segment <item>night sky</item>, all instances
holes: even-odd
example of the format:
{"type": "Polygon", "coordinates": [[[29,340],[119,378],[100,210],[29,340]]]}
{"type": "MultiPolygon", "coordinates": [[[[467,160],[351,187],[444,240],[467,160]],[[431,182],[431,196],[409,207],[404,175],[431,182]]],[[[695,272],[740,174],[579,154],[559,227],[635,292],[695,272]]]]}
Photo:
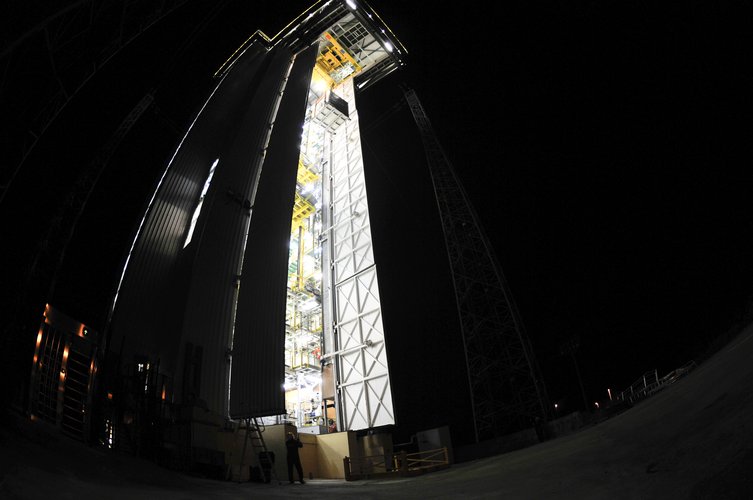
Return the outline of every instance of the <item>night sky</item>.
{"type": "MultiPolygon", "coordinates": [[[[751,142],[745,124],[751,121],[750,62],[742,19],[751,19],[751,9],[692,2],[679,9],[642,2],[564,2],[558,7],[507,5],[499,11],[445,7],[430,9],[411,3],[375,5],[411,53],[406,71],[382,85],[404,82],[415,88],[492,241],[537,354],[552,401],[569,411],[582,404],[572,359],[561,354],[561,345],[571,339],[578,341],[577,357],[589,402],[608,397],[605,389],[622,390],[648,370],[658,369],[659,377],[693,359],[701,360],[715,339],[751,319],[753,224],[749,202],[751,187],[751,142]]],[[[383,157],[377,166],[389,171],[391,185],[401,184],[401,171],[383,157]]],[[[394,117],[375,132],[365,134],[367,146],[400,120],[394,117]]]]}
{"type": "MultiPolygon", "coordinates": [[[[559,2],[558,6],[512,2],[491,12],[481,4],[378,2],[371,3],[408,49],[407,67],[362,94],[360,107],[376,254],[394,259],[380,267],[386,278],[381,290],[395,290],[393,298],[385,297],[385,322],[449,329],[452,306],[439,226],[423,154],[407,108],[388,111],[401,100],[400,84],[415,88],[492,242],[536,353],[551,399],[567,411],[582,405],[572,360],[562,355],[560,345],[575,338],[579,345],[576,355],[589,401],[606,398],[606,389],[622,390],[646,371],[658,369],[660,375],[702,356],[715,340],[753,315],[753,218],[748,200],[752,191],[750,126],[752,84],[745,22],[753,18],[751,7],[691,2],[675,9],[646,2],[559,2]],[[415,317],[405,317],[411,294],[416,298],[415,317]]],[[[127,179],[156,173],[138,156],[153,140],[174,143],[212,81],[199,78],[177,85],[182,73],[209,74],[256,27],[272,34],[310,4],[301,0],[263,10],[235,0],[191,50],[182,54],[184,66],[150,63],[139,57],[117,59],[119,70],[105,69],[97,86],[127,74],[132,86],[117,91],[131,99],[144,93],[157,75],[159,115],[152,126],[138,125],[129,138],[131,149],[116,160],[129,168],[101,181],[122,191],[124,221],[141,212],[150,182],[128,187],[127,179]]],[[[147,33],[132,52],[158,46],[163,34],[147,33]]],[[[190,35],[190,26],[176,17],[160,29],[190,35]]],[[[106,248],[112,257],[103,268],[122,258],[122,249],[106,248]]],[[[79,102],[80,109],[102,109],[103,103],[79,102]]],[[[130,234],[133,224],[124,222],[118,231],[130,234]]],[[[94,115],[80,126],[97,127],[94,115]]],[[[105,193],[91,204],[107,204],[105,193]]],[[[100,224],[96,219],[83,219],[81,224],[100,224]]],[[[193,22],[198,18],[189,12],[181,14],[193,22]]]]}

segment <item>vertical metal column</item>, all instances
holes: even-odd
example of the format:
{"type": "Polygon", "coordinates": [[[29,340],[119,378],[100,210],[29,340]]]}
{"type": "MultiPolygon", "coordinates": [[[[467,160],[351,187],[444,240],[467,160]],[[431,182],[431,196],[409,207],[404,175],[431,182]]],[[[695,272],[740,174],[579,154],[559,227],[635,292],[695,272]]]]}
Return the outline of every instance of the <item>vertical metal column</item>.
{"type": "Polygon", "coordinates": [[[531,348],[503,274],[471,204],[438,140],[415,92],[407,89],[405,97],[420,132],[438,205],[454,287],[465,352],[474,420],[475,437],[477,441],[508,433],[529,426],[532,417],[545,415],[546,395],[531,348]]]}
{"type": "Polygon", "coordinates": [[[324,170],[325,179],[323,220],[327,233],[321,264],[327,274],[324,284],[324,293],[330,295],[324,304],[332,310],[325,312],[325,321],[332,321],[327,327],[326,337],[331,332],[333,351],[328,351],[323,358],[334,358],[336,399],[340,430],[356,430],[395,424],[395,420],[376,266],[373,250],[358,118],[352,79],[338,86],[339,98],[348,102],[349,116],[331,136],[329,163],[324,170]]]}

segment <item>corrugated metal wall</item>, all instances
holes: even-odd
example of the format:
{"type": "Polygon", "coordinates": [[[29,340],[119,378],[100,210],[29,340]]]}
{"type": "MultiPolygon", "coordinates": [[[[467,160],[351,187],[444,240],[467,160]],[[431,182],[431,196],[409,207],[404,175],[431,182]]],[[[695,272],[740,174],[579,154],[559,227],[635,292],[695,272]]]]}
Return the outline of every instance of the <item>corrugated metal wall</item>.
{"type": "MultiPolygon", "coordinates": [[[[220,161],[213,185],[215,189],[205,208],[207,214],[196,234],[197,253],[193,263],[192,280],[184,315],[182,346],[190,343],[203,349],[199,397],[207,403],[209,409],[222,415],[227,415],[228,385],[233,326],[233,314],[237,296],[236,277],[240,272],[242,254],[250,217],[252,223],[264,215],[250,208],[262,161],[265,171],[269,158],[265,159],[264,150],[270,131],[270,124],[274,122],[281,89],[291,65],[292,54],[284,48],[271,52],[266,56],[268,63],[258,89],[242,120],[236,124],[237,130],[228,130],[229,124],[222,124],[227,133],[234,133],[235,139],[220,161]]],[[[240,103],[229,103],[228,112],[232,112],[240,103]]],[[[175,385],[179,386],[183,370],[179,370],[175,385]]]]}
{"type": "Polygon", "coordinates": [[[219,183],[227,151],[234,142],[254,100],[266,66],[266,50],[260,47],[251,47],[231,72],[218,86],[201,111],[170,162],[157,193],[149,208],[131,253],[127,269],[120,289],[111,327],[110,350],[122,353],[122,365],[132,363],[134,354],[145,354],[154,360],[159,359],[161,371],[171,374],[177,373],[183,318],[196,248],[197,234],[208,217],[209,210],[204,209],[191,245],[183,250],[183,245],[191,218],[210,168],[215,159],[220,158],[214,181],[204,203],[220,197],[220,205],[227,187],[219,183]]]}
{"type": "Polygon", "coordinates": [[[286,85],[285,92],[276,117],[266,160],[263,167],[255,200],[244,262],[237,314],[233,353],[230,413],[233,417],[261,416],[285,413],[283,388],[284,374],[285,313],[288,255],[292,211],[305,105],[313,67],[317,53],[317,47],[313,46],[298,55],[286,85]]]}

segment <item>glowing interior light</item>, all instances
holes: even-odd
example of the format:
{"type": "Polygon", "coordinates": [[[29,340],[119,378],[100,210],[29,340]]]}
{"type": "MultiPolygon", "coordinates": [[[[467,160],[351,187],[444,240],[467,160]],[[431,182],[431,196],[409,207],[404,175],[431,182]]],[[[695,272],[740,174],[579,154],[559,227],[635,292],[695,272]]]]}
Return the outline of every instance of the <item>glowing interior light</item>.
{"type": "Polygon", "coordinates": [[[204,199],[209,187],[217,165],[220,159],[216,159],[210,168],[208,176],[204,184],[197,207],[194,211],[186,240],[183,246],[184,249],[191,242],[192,236],[202,208],[204,199]]]}
{"type": "Polygon", "coordinates": [[[385,43],[385,47],[388,52],[392,52],[394,48],[390,42],[386,41],[385,43]]]}
{"type": "Polygon", "coordinates": [[[346,0],[346,3],[351,9],[356,10],[357,8],[356,4],[351,0],[346,0]]]}
{"type": "Polygon", "coordinates": [[[320,93],[326,91],[327,87],[327,85],[325,81],[321,79],[315,79],[312,83],[312,88],[315,92],[320,93]]]}
{"type": "Polygon", "coordinates": [[[111,422],[108,418],[105,422],[105,431],[108,448],[112,449],[113,439],[113,427],[111,422]]]}

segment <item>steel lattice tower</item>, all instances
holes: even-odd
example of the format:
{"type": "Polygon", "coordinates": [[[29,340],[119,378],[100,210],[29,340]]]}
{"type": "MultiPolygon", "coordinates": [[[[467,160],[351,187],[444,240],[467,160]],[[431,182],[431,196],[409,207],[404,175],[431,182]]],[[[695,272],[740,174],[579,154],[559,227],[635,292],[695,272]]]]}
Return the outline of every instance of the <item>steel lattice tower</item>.
{"type": "Polygon", "coordinates": [[[530,345],[500,266],[493,254],[488,240],[449,160],[438,142],[430,122],[414,90],[406,90],[405,97],[415,120],[424,146],[430,173],[435,192],[453,280],[467,366],[474,421],[474,429],[476,441],[509,433],[530,425],[533,418],[545,416],[546,394],[530,345]]]}

